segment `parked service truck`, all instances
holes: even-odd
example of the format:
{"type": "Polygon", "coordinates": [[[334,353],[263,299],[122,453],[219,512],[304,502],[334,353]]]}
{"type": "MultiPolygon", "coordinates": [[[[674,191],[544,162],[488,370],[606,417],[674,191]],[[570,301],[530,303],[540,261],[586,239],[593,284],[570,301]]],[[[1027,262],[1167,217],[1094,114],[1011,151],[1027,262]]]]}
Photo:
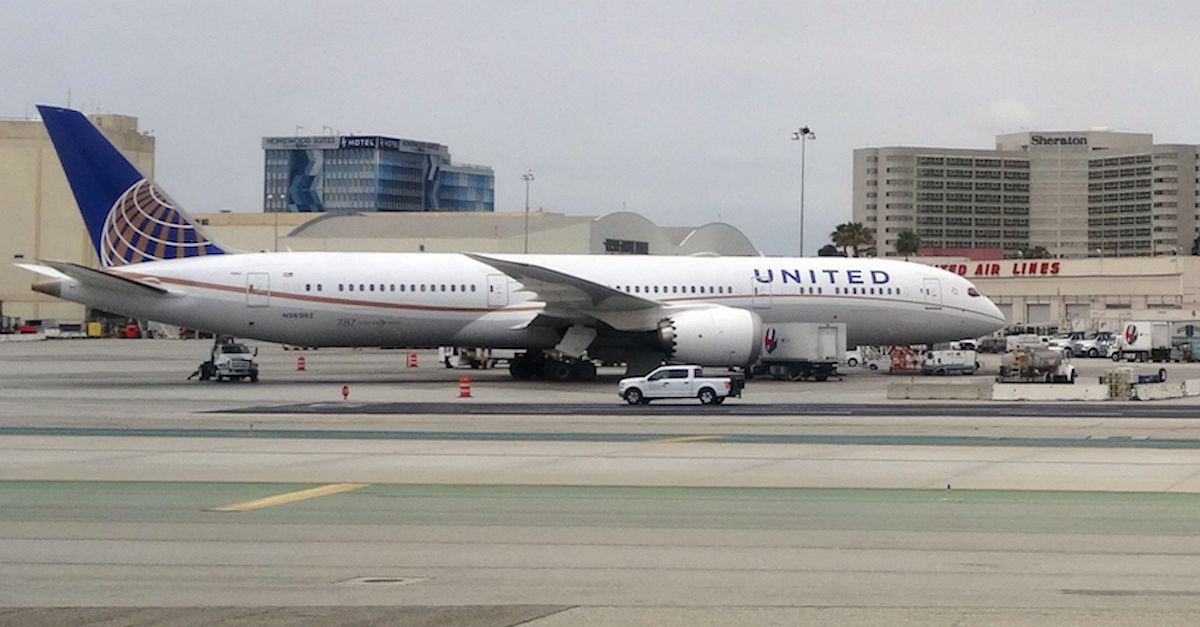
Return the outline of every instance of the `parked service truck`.
{"type": "Polygon", "coordinates": [[[1164,321],[1138,321],[1127,323],[1117,347],[1112,354],[1113,362],[1122,360],[1143,362],[1147,361],[1166,362],[1171,360],[1171,323],[1164,321]]]}
{"type": "Polygon", "coordinates": [[[1058,350],[1029,348],[1019,348],[1003,356],[996,381],[1003,383],[1074,383],[1077,376],[1076,368],[1070,363],[1069,354],[1058,350]]]}
{"type": "Polygon", "coordinates": [[[923,355],[922,366],[922,373],[929,375],[972,375],[979,369],[980,365],[977,360],[976,350],[949,349],[935,350],[926,351],[923,355]]]}
{"type": "Polygon", "coordinates": [[[252,382],[258,382],[257,348],[251,348],[228,337],[218,337],[214,343],[210,353],[210,359],[202,364],[188,379],[198,375],[201,381],[214,380],[221,381],[246,379],[252,382]]]}
{"type": "Polygon", "coordinates": [[[778,379],[800,380],[810,377],[817,381],[824,381],[837,374],[837,367],[845,357],[847,336],[845,323],[785,323],[766,327],[760,361],[752,370],[752,374],[768,374],[778,379]]]}

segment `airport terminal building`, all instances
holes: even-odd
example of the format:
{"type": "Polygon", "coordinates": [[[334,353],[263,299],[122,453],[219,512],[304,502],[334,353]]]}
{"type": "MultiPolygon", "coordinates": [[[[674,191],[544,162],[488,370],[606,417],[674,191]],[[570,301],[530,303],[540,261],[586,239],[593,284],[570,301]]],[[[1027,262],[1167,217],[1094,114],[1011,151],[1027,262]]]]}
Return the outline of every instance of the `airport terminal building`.
{"type": "Polygon", "coordinates": [[[1200,146],[1187,144],[1154,144],[1152,134],[1092,130],[1073,132],[1028,131],[997,136],[995,149],[896,147],[865,148],[854,151],[853,219],[875,229],[881,255],[892,255],[899,231],[914,230],[926,247],[1018,250],[1043,245],[1056,258],[1155,256],[1188,253],[1200,232],[1197,184],[1200,179],[1200,146]]]}
{"type": "Polygon", "coordinates": [[[1001,309],[1010,324],[1057,324],[1062,330],[1120,330],[1124,322],[1135,320],[1193,321],[1200,319],[1200,256],[1167,255],[1151,257],[1064,259],[1020,259],[974,260],[966,258],[926,257],[911,260],[945,269],[968,278],[1001,309]]]}
{"type": "Polygon", "coordinates": [[[379,136],[327,136],[266,137],[262,140],[265,153],[264,190],[264,211],[311,213],[369,211],[400,212],[489,212],[494,210],[494,175],[491,167],[453,163],[447,146],[435,143],[379,136]]]}

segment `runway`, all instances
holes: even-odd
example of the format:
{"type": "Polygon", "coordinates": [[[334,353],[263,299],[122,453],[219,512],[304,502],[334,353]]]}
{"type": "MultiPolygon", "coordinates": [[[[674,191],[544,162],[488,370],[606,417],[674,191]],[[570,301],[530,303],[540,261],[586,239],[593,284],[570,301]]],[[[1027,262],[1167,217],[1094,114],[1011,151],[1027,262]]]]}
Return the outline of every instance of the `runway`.
{"type": "Polygon", "coordinates": [[[631,407],[617,399],[611,381],[567,387],[506,380],[501,372],[471,372],[476,399],[454,399],[459,370],[395,368],[394,354],[327,351],[309,355],[315,378],[291,369],[292,356],[264,346],[264,381],[256,386],[184,383],[178,342],[86,343],[0,349],[0,624],[330,624],[494,625],[965,624],[1038,625],[1198,624],[1200,618],[1200,423],[1196,403],[1053,404],[887,403],[881,392],[889,379],[864,373],[830,385],[756,382],[747,399],[711,409],[687,402],[631,407]],[[113,352],[124,357],[110,369],[97,367],[113,352]],[[341,381],[350,381],[351,399],[340,400],[341,381]]]}

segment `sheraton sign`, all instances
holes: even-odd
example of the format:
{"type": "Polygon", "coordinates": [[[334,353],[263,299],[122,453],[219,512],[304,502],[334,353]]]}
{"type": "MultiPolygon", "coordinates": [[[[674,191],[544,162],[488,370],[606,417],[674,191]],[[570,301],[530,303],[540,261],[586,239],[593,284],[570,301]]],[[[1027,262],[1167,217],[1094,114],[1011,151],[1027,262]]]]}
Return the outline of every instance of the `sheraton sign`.
{"type": "Polygon", "coordinates": [[[991,261],[939,264],[932,264],[936,267],[966,277],[994,277],[1057,276],[1060,272],[1062,264],[1058,261],[1040,261],[1013,260],[1009,261],[991,261]]]}

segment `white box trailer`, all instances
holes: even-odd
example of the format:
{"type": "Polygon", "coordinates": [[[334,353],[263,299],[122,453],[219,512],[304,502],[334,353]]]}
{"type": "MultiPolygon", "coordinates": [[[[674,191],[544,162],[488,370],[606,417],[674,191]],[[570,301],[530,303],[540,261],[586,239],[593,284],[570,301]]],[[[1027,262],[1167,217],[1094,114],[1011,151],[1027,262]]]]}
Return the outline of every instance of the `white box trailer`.
{"type": "Polygon", "coordinates": [[[809,378],[819,381],[824,381],[837,374],[837,366],[844,359],[847,339],[845,323],[784,323],[766,326],[760,362],[752,371],[756,374],[769,374],[778,379],[786,378],[794,381],[809,378]]]}
{"type": "Polygon", "coordinates": [[[930,350],[923,353],[922,358],[922,373],[929,375],[973,375],[980,367],[975,350],[946,349],[945,350],[930,350]]]}
{"type": "Polygon", "coordinates": [[[1147,361],[1164,362],[1171,360],[1171,323],[1164,321],[1133,321],[1125,324],[1122,335],[1120,336],[1117,349],[1113,352],[1112,359],[1116,361],[1125,360],[1143,362],[1147,361]]]}

